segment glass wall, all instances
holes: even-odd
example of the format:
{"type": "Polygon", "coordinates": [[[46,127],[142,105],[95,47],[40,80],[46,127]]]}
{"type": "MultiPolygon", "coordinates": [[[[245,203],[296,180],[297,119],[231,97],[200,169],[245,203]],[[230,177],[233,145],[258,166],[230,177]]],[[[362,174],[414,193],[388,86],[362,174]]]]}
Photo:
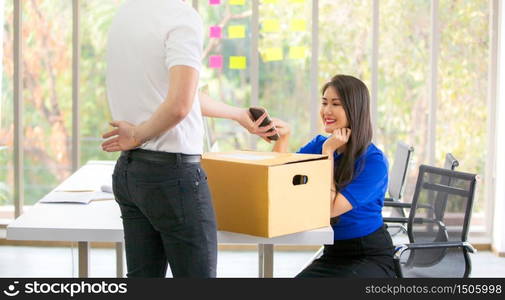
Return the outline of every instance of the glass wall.
{"type": "Polygon", "coordinates": [[[377,129],[375,133],[376,141],[385,152],[389,159],[390,167],[394,162],[394,156],[399,140],[414,147],[414,152],[407,178],[407,184],[404,194],[406,201],[410,200],[414,192],[419,164],[427,163],[428,155],[428,133],[429,125],[428,120],[429,98],[431,24],[431,1],[404,1],[385,0],[380,1],[379,32],[378,108],[377,129]]]}
{"type": "MultiPolygon", "coordinates": [[[[251,1],[199,1],[198,9],[203,19],[205,40],[202,62],[203,66],[200,84],[201,90],[215,99],[235,106],[246,107],[250,106],[251,90],[251,79],[250,75],[251,61],[251,22],[252,10],[251,1]]],[[[206,131],[208,135],[208,146],[215,150],[226,150],[250,148],[252,140],[247,132],[234,122],[222,119],[206,119],[206,131]]]]}
{"type": "MultiPolygon", "coordinates": [[[[290,151],[295,151],[310,140],[310,116],[312,100],[310,96],[310,69],[312,57],[311,53],[312,41],[312,1],[279,1],[272,3],[265,1],[260,5],[259,14],[260,33],[258,50],[260,54],[259,77],[259,103],[268,110],[270,115],[277,117],[289,123],[292,131],[290,138],[290,151]]],[[[271,152],[272,145],[261,141],[259,149],[271,152]]]]}
{"type": "MultiPolygon", "coordinates": [[[[484,215],[486,207],[485,194],[486,185],[484,173],[488,153],[487,146],[487,133],[488,111],[487,103],[488,91],[488,59],[490,46],[489,33],[489,1],[485,0],[466,1],[462,0],[440,1],[440,16],[441,42],[439,71],[439,85],[437,109],[437,126],[436,131],[437,137],[436,154],[437,164],[442,165],[446,153],[450,152],[459,160],[460,164],[458,170],[480,174],[472,219],[472,231],[484,232],[486,216],[484,215]]],[[[457,212],[457,207],[449,207],[449,213],[453,209],[457,212]]]]}
{"type": "MultiPolygon", "coordinates": [[[[290,123],[293,131],[290,150],[295,151],[310,139],[311,109],[319,108],[320,98],[311,99],[312,25],[316,21],[319,27],[318,88],[335,74],[350,74],[362,79],[370,89],[374,71],[378,77],[376,143],[385,151],[392,165],[397,141],[403,141],[415,147],[415,153],[407,181],[406,200],[411,198],[419,164],[426,163],[428,158],[430,56],[431,30],[431,0],[379,0],[378,70],[372,70],[373,1],[345,0],[319,0],[319,20],[312,20],[312,0],[237,0],[219,1],[199,0],[198,9],[204,21],[205,39],[201,88],[214,98],[241,107],[253,105],[252,95],[258,94],[258,104],[267,108],[272,116],[281,118],[290,123]],[[252,27],[256,20],[254,3],[258,3],[258,40],[253,40],[252,27]],[[258,82],[258,91],[252,91],[253,82],[258,82]],[[259,58],[257,67],[253,63],[256,54],[259,58]],[[259,72],[250,72],[255,66],[259,72]],[[256,41],[258,48],[251,49],[256,41]]],[[[70,174],[72,129],[72,1],[23,1],[23,40],[24,46],[23,67],[25,186],[25,204],[31,205],[70,174]]],[[[489,0],[439,0],[440,38],[435,149],[436,165],[442,166],[445,153],[452,152],[460,162],[458,170],[479,173],[481,178],[473,221],[475,231],[483,231],[486,207],[484,173],[487,145],[486,139],[489,38],[489,0]]],[[[108,27],[117,8],[124,0],[81,0],[81,42],[80,73],[81,164],[94,159],[113,160],[118,156],[100,151],[101,134],[110,128],[107,123],[110,119],[105,84],[105,55],[108,27]]],[[[13,204],[13,115],[12,72],[13,11],[12,0],[4,3],[3,55],[0,108],[0,220],[13,204]]],[[[213,150],[252,149],[270,151],[271,145],[256,137],[252,137],[233,121],[210,119],[206,121],[209,144],[213,150]]]]}
{"type": "Polygon", "coordinates": [[[80,110],[81,132],[80,140],[81,152],[81,164],[85,164],[88,160],[116,160],[119,154],[117,153],[109,153],[102,151],[100,145],[102,141],[101,135],[111,129],[107,120],[111,120],[111,116],[107,99],[105,78],[106,74],[106,62],[105,57],[108,29],[116,10],[124,0],[87,0],[81,2],[81,46],[80,69],[80,110]]]}
{"type": "Polygon", "coordinates": [[[2,44],[1,52],[2,56],[2,62],[0,76],[1,91],[0,104],[0,220],[13,218],[13,189],[14,185],[13,178],[13,163],[12,159],[13,155],[13,105],[12,76],[13,72],[12,53],[13,27],[13,9],[12,2],[8,1],[1,2],[4,5],[0,7],[0,20],[3,25],[3,29],[0,33],[0,40],[2,44]]]}
{"type": "MultiPolygon", "coordinates": [[[[325,0],[319,0],[319,47],[320,51],[319,68],[319,88],[333,76],[337,74],[345,74],[354,76],[363,80],[370,90],[371,88],[371,77],[372,73],[371,64],[372,38],[372,1],[346,0],[339,1],[325,0]]],[[[315,104],[319,105],[319,101],[315,104]]]]}
{"type": "MultiPolygon", "coordinates": [[[[371,83],[372,69],[371,65],[372,35],[372,1],[345,0],[341,1],[321,0],[319,4],[319,59],[318,64],[319,68],[318,97],[314,104],[319,109],[321,101],[321,97],[320,88],[335,75],[340,74],[352,75],[364,81],[371,93],[371,83]]],[[[321,127],[320,134],[327,134],[323,132],[321,127]]],[[[322,121],[318,120],[318,124],[322,125],[322,121]]]]}
{"type": "Polygon", "coordinates": [[[63,180],[68,177],[71,171],[72,107],[72,15],[72,1],[63,1],[39,0],[39,1],[23,1],[23,71],[22,78],[23,82],[24,116],[24,184],[25,204],[30,205],[37,201],[63,180]]]}

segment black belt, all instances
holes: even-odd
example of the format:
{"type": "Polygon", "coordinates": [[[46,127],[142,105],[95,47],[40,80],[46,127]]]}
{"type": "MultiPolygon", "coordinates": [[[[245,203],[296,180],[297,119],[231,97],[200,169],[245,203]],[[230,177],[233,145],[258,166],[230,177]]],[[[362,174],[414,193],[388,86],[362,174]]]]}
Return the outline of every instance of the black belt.
{"type": "Polygon", "coordinates": [[[174,164],[179,161],[182,163],[199,163],[201,160],[201,155],[191,155],[179,153],[171,153],[167,152],[155,151],[140,149],[133,150],[125,151],[120,155],[134,159],[138,159],[155,162],[166,163],[170,163],[174,164]]]}

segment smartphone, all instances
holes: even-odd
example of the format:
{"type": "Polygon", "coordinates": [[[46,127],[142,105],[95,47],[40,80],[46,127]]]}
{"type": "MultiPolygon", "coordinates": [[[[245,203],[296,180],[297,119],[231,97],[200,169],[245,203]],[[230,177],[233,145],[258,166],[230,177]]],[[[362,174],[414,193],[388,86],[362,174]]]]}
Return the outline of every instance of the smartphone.
{"type": "MultiPolygon", "coordinates": [[[[266,111],[262,108],[255,107],[251,107],[250,106],[249,111],[252,117],[252,120],[255,121],[259,119],[265,112],[266,111]]],[[[271,119],[267,116],[262,122],[260,125],[260,127],[266,126],[270,124],[271,123],[271,119]]],[[[266,137],[270,140],[274,140],[274,141],[279,139],[279,135],[277,133],[274,135],[266,137]]],[[[275,130],[273,128],[269,130],[266,132],[271,132],[275,130]]]]}

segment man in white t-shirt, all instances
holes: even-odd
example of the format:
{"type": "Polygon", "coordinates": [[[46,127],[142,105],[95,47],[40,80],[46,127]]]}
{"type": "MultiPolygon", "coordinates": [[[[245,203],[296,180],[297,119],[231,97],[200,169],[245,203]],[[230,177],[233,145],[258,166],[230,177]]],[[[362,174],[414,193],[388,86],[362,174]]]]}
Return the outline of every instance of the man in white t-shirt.
{"type": "Polygon", "coordinates": [[[201,18],[190,5],[180,0],[127,0],[119,9],[110,28],[107,53],[107,92],[113,119],[118,120],[110,123],[116,128],[102,136],[108,139],[102,145],[104,152],[122,151],[113,173],[113,190],[121,211],[124,229],[128,277],[165,277],[168,262],[174,277],[216,277],[217,233],[214,213],[205,174],[199,163],[203,148],[203,133],[202,115],[235,120],[249,131],[264,138],[276,132],[266,133],[274,125],[259,127],[266,114],[253,123],[247,110],[230,106],[197,92],[202,53],[203,31],[201,18]]]}

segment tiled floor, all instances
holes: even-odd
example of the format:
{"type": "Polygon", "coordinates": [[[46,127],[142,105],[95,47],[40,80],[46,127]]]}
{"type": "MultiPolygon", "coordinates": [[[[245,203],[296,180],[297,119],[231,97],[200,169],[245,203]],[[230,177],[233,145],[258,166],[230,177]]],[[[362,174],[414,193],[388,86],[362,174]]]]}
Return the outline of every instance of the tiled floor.
{"type": "MultiPolygon", "coordinates": [[[[77,275],[77,250],[68,248],[41,247],[0,246],[0,277],[71,277],[77,275]]],[[[258,264],[257,251],[220,251],[218,258],[218,277],[257,277],[258,264]]],[[[274,258],[274,277],[293,277],[313,255],[315,252],[303,251],[276,251],[274,258]]],[[[482,251],[471,256],[473,268],[472,277],[505,277],[505,258],[500,258],[487,251],[482,251]]],[[[91,264],[90,277],[115,277],[115,253],[113,249],[92,249],[90,258],[91,264]]]]}

